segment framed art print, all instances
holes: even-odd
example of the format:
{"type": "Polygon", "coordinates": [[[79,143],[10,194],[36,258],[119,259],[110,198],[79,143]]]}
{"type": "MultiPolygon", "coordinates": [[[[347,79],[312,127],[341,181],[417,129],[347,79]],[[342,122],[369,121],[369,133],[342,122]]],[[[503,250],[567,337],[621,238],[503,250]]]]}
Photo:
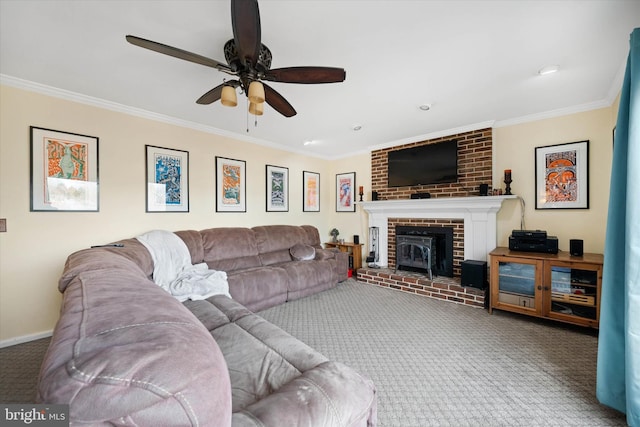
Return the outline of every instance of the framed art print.
{"type": "Polygon", "coordinates": [[[98,148],[99,139],[95,137],[30,126],[31,147],[30,206],[30,211],[56,211],[99,212],[98,148]]]}
{"type": "Polygon", "coordinates": [[[216,212],[246,212],[246,161],[225,158],[216,156],[216,212]]]}
{"type": "Polygon", "coordinates": [[[189,161],[189,153],[185,151],[146,145],[146,212],[189,212],[189,183],[188,179],[189,161]]]}
{"type": "Polygon", "coordinates": [[[535,148],[535,156],[536,209],[589,209],[589,161],[588,148],[589,140],[535,148]]]}
{"type": "Polygon", "coordinates": [[[336,174],[336,212],[355,212],[355,172],[336,174]]]}
{"type": "Polygon", "coordinates": [[[266,165],[266,212],[288,212],[288,168],[270,165],[266,165]]]}
{"type": "Polygon", "coordinates": [[[320,212],[320,174],[315,172],[303,171],[303,212],[320,212]]]}

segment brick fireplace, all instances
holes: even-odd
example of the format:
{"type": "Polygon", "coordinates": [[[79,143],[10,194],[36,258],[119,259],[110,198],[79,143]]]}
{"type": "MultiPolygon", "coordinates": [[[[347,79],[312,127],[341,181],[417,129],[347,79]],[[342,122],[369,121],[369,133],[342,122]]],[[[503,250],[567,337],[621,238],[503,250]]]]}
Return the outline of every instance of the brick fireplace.
{"type": "Polygon", "coordinates": [[[358,280],[369,283],[479,307],[483,306],[484,292],[473,288],[464,288],[460,286],[461,263],[466,259],[488,261],[488,253],[496,247],[496,215],[505,200],[516,196],[478,196],[479,184],[492,184],[492,128],[486,128],[373,151],[371,155],[372,190],[378,193],[379,200],[359,203],[369,216],[369,227],[377,227],[379,232],[379,248],[378,269],[365,268],[358,272],[358,280]],[[394,272],[396,259],[395,230],[396,225],[436,227],[453,227],[454,232],[453,277],[435,277],[431,280],[419,273],[394,272]],[[390,151],[451,140],[458,140],[458,181],[453,183],[403,187],[388,187],[388,155],[390,151]],[[430,193],[430,199],[410,199],[412,193],[430,193]]]}

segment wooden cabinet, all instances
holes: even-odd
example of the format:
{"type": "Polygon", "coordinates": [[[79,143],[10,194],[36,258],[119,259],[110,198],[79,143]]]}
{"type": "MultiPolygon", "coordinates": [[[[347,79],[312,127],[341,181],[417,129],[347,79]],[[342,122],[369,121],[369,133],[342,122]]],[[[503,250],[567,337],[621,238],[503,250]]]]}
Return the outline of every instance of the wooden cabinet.
{"type": "Polygon", "coordinates": [[[561,251],[557,254],[550,254],[512,251],[504,247],[499,247],[490,253],[490,314],[494,308],[503,310],[596,328],[599,324],[599,314],[603,261],[603,255],[587,253],[580,257],[572,256],[567,252],[561,251]]]}
{"type": "Polygon", "coordinates": [[[360,243],[358,244],[350,242],[329,242],[325,243],[325,248],[337,248],[343,252],[347,252],[350,254],[349,267],[351,269],[355,272],[362,267],[362,251],[361,249],[363,244],[360,243]]]}

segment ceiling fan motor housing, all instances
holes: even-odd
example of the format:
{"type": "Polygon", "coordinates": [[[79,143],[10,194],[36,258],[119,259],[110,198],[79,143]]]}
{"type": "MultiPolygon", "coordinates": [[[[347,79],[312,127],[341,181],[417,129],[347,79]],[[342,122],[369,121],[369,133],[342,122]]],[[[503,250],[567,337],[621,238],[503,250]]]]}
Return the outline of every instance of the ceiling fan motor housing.
{"type": "Polygon", "coordinates": [[[256,70],[252,70],[248,69],[244,70],[242,69],[248,67],[243,66],[240,60],[235,44],[234,39],[229,39],[224,46],[224,55],[227,63],[233,70],[241,73],[247,71],[245,72],[251,73],[251,71],[255,71],[257,73],[264,73],[271,68],[272,54],[269,48],[263,44],[261,44],[261,48],[259,54],[256,65],[256,70]]]}

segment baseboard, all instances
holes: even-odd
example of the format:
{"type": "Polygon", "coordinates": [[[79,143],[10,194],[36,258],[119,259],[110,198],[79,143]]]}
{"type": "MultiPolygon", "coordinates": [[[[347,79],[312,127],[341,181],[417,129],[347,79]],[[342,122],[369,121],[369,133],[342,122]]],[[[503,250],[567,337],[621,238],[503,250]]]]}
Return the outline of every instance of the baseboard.
{"type": "Polygon", "coordinates": [[[44,338],[51,337],[53,330],[45,331],[39,333],[21,336],[8,339],[0,341],[0,348],[2,348],[20,344],[44,338]]]}

